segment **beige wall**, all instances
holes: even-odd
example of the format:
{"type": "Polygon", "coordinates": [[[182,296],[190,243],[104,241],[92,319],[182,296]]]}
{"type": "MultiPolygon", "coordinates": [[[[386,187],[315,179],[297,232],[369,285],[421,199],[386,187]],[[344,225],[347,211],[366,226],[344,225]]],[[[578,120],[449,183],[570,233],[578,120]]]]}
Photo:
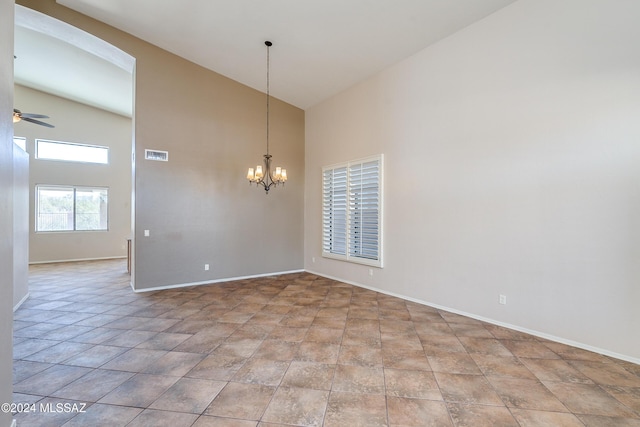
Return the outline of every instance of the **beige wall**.
{"type": "MultiPolygon", "coordinates": [[[[13,125],[11,120],[13,104],[13,65],[10,61],[2,60],[0,64],[0,237],[0,293],[0,352],[0,402],[12,402],[12,358],[13,278],[13,148],[13,125]]],[[[0,58],[11,58],[13,54],[13,34],[14,16],[13,11],[14,5],[12,1],[0,0],[0,58]]],[[[12,414],[0,411],[0,426],[7,427],[11,424],[12,414]]]]}
{"type": "Polygon", "coordinates": [[[131,119],[18,85],[15,86],[15,104],[21,111],[43,113],[51,116],[47,121],[54,124],[55,129],[24,122],[17,123],[14,128],[15,136],[27,137],[27,150],[30,154],[30,232],[30,262],[43,262],[120,257],[126,256],[126,241],[131,233],[131,160],[132,128],[131,119]],[[35,233],[35,187],[40,184],[109,187],[109,230],[97,232],[69,232],[35,233]],[[109,165],[102,165],[35,159],[35,142],[37,138],[110,147],[109,165]]]}
{"type": "Polygon", "coordinates": [[[305,269],[457,311],[640,362],[640,286],[640,198],[637,187],[640,180],[640,57],[638,53],[640,3],[631,1],[577,0],[521,0],[331,99],[306,111],[306,144],[305,269]],[[385,154],[385,267],[369,273],[369,267],[321,258],[321,166],[375,154],[385,154]],[[499,294],[507,295],[507,305],[499,305],[499,294]]]}
{"type": "MultiPolygon", "coordinates": [[[[289,175],[286,187],[272,190],[268,196],[248,184],[245,178],[247,168],[261,162],[265,147],[265,95],[119,31],[58,5],[53,0],[39,1],[22,0],[18,3],[62,20],[100,37],[136,58],[135,109],[134,117],[135,155],[135,287],[140,290],[165,286],[208,282],[214,280],[302,269],[303,262],[304,111],[276,100],[272,102],[271,152],[275,162],[286,167],[289,175]],[[169,163],[143,160],[145,149],[169,150],[169,163]],[[144,230],[150,230],[150,237],[143,237],[144,230]],[[203,270],[205,263],[210,265],[210,271],[203,270]]],[[[257,38],[256,43],[261,44],[264,40],[257,38]]]]}

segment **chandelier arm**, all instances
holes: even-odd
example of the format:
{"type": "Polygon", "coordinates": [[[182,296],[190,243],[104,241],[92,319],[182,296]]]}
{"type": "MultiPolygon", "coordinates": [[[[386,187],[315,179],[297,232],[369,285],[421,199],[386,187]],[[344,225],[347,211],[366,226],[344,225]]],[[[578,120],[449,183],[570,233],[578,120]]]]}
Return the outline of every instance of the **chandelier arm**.
{"type": "Polygon", "coordinates": [[[278,184],[274,181],[271,169],[271,157],[272,156],[267,153],[264,157],[265,169],[265,174],[263,178],[264,184],[263,184],[267,193],[272,186],[276,185],[278,184]]]}
{"type": "Polygon", "coordinates": [[[274,184],[273,182],[268,183],[263,179],[258,182],[255,184],[263,186],[263,188],[264,188],[267,195],[270,189],[274,184]]]}

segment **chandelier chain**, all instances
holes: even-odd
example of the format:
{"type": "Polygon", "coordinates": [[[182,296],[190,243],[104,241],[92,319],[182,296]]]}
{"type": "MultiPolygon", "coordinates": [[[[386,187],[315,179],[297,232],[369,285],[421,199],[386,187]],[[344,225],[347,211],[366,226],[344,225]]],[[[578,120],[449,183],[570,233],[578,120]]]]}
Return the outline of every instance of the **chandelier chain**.
{"type": "Polygon", "coordinates": [[[266,134],[267,152],[267,156],[269,153],[269,130],[270,96],[270,48],[267,44],[267,62],[266,85],[266,94],[267,98],[266,119],[267,120],[266,127],[266,134]]]}

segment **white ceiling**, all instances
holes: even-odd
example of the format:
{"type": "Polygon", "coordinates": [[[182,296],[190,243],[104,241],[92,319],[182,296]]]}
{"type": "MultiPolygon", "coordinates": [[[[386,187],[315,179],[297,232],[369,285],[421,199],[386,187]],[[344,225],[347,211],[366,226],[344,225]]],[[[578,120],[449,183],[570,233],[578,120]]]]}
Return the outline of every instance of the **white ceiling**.
{"type": "MultiPolygon", "coordinates": [[[[512,3],[517,0],[219,0],[73,0],[57,0],[58,3],[125,31],[184,58],[261,91],[266,89],[266,39],[274,43],[270,52],[271,60],[270,89],[273,96],[304,109],[316,104],[471,24],[512,3]]],[[[16,69],[16,79],[22,77],[16,69]]]]}
{"type": "MultiPolygon", "coordinates": [[[[15,26],[14,69],[14,79],[15,83],[129,117],[132,115],[132,102],[133,96],[132,73],[106,59],[52,35],[33,29],[32,25],[23,25],[23,19],[15,26]]],[[[15,108],[22,109],[19,104],[15,108]]]]}

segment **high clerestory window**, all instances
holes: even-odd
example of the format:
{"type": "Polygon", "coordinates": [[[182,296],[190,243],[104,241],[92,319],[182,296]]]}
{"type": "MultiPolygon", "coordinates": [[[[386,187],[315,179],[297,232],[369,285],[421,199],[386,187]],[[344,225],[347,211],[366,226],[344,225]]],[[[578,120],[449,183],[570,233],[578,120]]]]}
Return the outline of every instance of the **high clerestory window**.
{"type": "Polygon", "coordinates": [[[109,164],[109,147],[85,144],[59,141],[55,141],[40,139],[36,139],[35,144],[35,158],[40,159],[79,162],[105,164],[109,164]]]}
{"type": "Polygon", "coordinates": [[[325,167],[323,173],[322,256],[374,266],[382,267],[382,177],[383,155],[325,167]]]}

